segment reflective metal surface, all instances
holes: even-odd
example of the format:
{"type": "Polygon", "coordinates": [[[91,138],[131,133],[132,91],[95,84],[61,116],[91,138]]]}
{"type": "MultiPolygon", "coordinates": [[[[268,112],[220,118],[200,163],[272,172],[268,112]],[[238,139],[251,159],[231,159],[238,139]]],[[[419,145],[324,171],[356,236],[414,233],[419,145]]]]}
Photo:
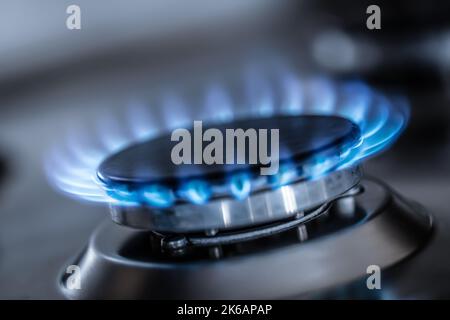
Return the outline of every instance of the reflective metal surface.
{"type": "MultiPolygon", "coordinates": [[[[384,269],[393,265],[404,259],[423,245],[430,234],[432,224],[431,217],[418,206],[405,200],[381,184],[370,180],[365,180],[361,182],[366,192],[355,196],[356,206],[364,217],[342,228],[333,230],[306,241],[293,241],[281,244],[277,247],[266,247],[262,250],[251,250],[246,253],[237,253],[220,258],[189,258],[181,259],[162,257],[150,254],[150,240],[148,232],[138,231],[116,225],[110,221],[105,222],[92,236],[87,247],[77,259],[71,262],[81,267],[83,286],[81,290],[68,290],[63,283],[67,279],[64,275],[59,286],[65,296],[72,299],[97,298],[272,298],[301,297],[308,294],[317,294],[324,290],[348,283],[365,275],[367,266],[374,264],[384,269]],[[123,250],[127,243],[129,248],[147,248],[140,252],[123,250]],[[325,235],[333,233],[332,238],[325,235]]],[[[307,229],[314,230],[314,226],[306,224],[307,229]]],[[[318,225],[322,228],[327,222],[323,221],[318,225]]],[[[225,246],[221,248],[225,252],[229,249],[225,246]]],[[[332,215],[339,216],[339,210],[332,215]]]]}
{"type": "Polygon", "coordinates": [[[356,167],[345,169],[331,173],[316,180],[302,181],[274,190],[257,193],[243,200],[227,199],[218,199],[202,205],[182,204],[170,209],[159,209],[140,207],[125,207],[111,206],[111,217],[116,223],[136,228],[170,232],[186,232],[203,231],[213,229],[231,229],[264,223],[290,217],[296,214],[335,199],[359,183],[361,176],[360,168],[356,167]]]}

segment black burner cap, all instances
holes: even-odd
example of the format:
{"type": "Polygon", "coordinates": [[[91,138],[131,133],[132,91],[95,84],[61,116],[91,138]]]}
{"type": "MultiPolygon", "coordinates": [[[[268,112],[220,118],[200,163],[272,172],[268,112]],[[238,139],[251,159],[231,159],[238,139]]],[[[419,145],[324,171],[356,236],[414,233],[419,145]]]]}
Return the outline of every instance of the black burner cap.
{"type": "MultiPolygon", "coordinates": [[[[131,185],[154,184],[175,185],[182,181],[200,178],[207,181],[220,180],[232,173],[243,170],[258,172],[261,165],[249,165],[227,164],[220,165],[192,164],[175,165],[171,159],[172,148],[179,142],[171,141],[171,134],[167,133],[156,138],[130,146],[106,159],[98,168],[98,175],[101,181],[107,185],[121,184],[131,185]]],[[[302,116],[276,116],[269,118],[240,119],[227,123],[203,125],[203,133],[209,128],[217,128],[222,132],[225,144],[225,129],[270,129],[279,129],[280,164],[289,162],[301,167],[302,161],[318,154],[338,154],[357,144],[360,138],[360,131],[357,125],[347,119],[335,116],[300,115],[302,116]]],[[[193,127],[190,132],[194,138],[193,127]]],[[[210,142],[204,142],[204,147],[210,142]]]]}

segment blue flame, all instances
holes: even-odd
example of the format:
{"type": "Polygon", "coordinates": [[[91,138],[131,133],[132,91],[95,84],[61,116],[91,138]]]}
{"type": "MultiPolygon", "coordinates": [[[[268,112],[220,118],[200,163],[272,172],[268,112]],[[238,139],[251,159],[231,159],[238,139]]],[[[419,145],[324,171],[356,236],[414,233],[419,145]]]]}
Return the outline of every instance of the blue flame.
{"type": "Polygon", "coordinates": [[[232,107],[232,103],[229,96],[227,95],[225,91],[221,86],[216,84],[211,86],[207,92],[205,102],[205,108],[209,113],[209,110],[216,110],[213,114],[213,120],[217,122],[227,122],[231,121],[234,117],[232,107]]]}
{"type": "Polygon", "coordinates": [[[319,156],[314,157],[307,163],[303,165],[304,175],[307,178],[312,179],[316,179],[329,172],[333,168],[334,168],[339,161],[339,157],[323,156],[319,155],[319,156]]]}
{"type": "Polygon", "coordinates": [[[251,188],[251,182],[252,178],[250,174],[248,173],[237,173],[232,176],[230,180],[230,186],[231,194],[237,199],[241,200],[245,198],[250,194],[251,188]]]}
{"type": "Polygon", "coordinates": [[[178,94],[171,92],[165,92],[162,98],[162,108],[164,115],[164,120],[166,124],[167,129],[171,130],[184,127],[189,124],[189,117],[187,113],[188,109],[183,100],[178,94]]]}
{"type": "Polygon", "coordinates": [[[131,190],[129,186],[125,185],[118,185],[111,187],[105,188],[106,191],[109,196],[120,203],[121,204],[125,204],[130,206],[134,205],[138,205],[142,202],[139,196],[135,191],[131,190]]]}
{"type": "Polygon", "coordinates": [[[302,175],[303,173],[301,172],[302,168],[297,168],[291,163],[288,163],[280,165],[278,173],[274,175],[268,177],[270,185],[274,188],[278,188],[299,179],[302,175]]]}
{"type": "Polygon", "coordinates": [[[285,76],[281,78],[281,83],[283,90],[283,94],[282,109],[283,113],[290,115],[296,115],[300,113],[303,108],[303,103],[304,99],[303,94],[303,89],[300,80],[294,75],[290,73],[286,72],[285,76]]]}
{"type": "Polygon", "coordinates": [[[322,77],[318,77],[312,79],[309,84],[309,92],[313,93],[312,100],[309,106],[309,112],[316,114],[329,114],[336,104],[336,88],[330,79],[322,77]]]}
{"type": "Polygon", "coordinates": [[[276,71],[274,76],[268,77],[258,69],[250,68],[245,75],[243,85],[244,96],[242,101],[233,96],[225,84],[215,81],[203,95],[203,107],[193,109],[182,96],[172,90],[168,90],[160,99],[156,99],[162,106],[162,119],[146,104],[135,101],[127,107],[128,117],[100,116],[101,121],[96,128],[97,133],[88,131],[84,128],[78,128],[68,135],[67,142],[63,147],[55,148],[46,159],[46,169],[51,183],[68,195],[91,201],[124,205],[135,205],[144,204],[155,207],[171,207],[179,198],[195,204],[204,204],[215,194],[225,193],[239,199],[244,199],[261,184],[277,188],[301,179],[315,179],[330,171],[352,166],[385,149],[394,142],[406,125],[409,117],[409,108],[404,98],[392,98],[378,92],[361,81],[335,82],[326,77],[303,77],[289,70],[276,71]],[[318,155],[307,160],[297,167],[290,163],[280,165],[279,174],[272,176],[259,176],[249,173],[234,173],[224,185],[211,185],[202,180],[186,181],[177,191],[161,185],[146,186],[130,190],[127,186],[106,186],[97,179],[97,168],[105,158],[132,143],[152,138],[170,129],[191,124],[193,120],[229,121],[243,116],[262,117],[269,117],[276,114],[281,115],[334,115],[346,118],[358,125],[361,131],[361,141],[357,144],[330,155],[318,155]]]}
{"type": "Polygon", "coordinates": [[[133,139],[135,139],[138,141],[142,141],[150,138],[156,136],[158,132],[157,127],[155,123],[155,119],[150,116],[148,111],[150,106],[140,102],[132,102],[129,107],[128,120],[127,126],[132,130],[133,139]]]}
{"type": "Polygon", "coordinates": [[[176,198],[171,189],[164,186],[158,185],[150,185],[152,186],[147,186],[141,189],[140,191],[145,203],[151,206],[155,207],[159,207],[163,208],[172,206],[175,202],[176,198]]]}
{"type": "Polygon", "coordinates": [[[212,194],[211,188],[207,182],[200,180],[192,180],[187,182],[182,185],[179,191],[179,195],[183,198],[189,202],[200,205],[205,204],[209,200],[212,194]]]}
{"type": "Polygon", "coordinates": [[[250,110],[255,114],[261,117],[269,117],[274,114],[274,105],[272,89],[268,81],[260,71],[258,68],[249,68],[245,74],[246,82],[245,87],[250,110]]]}

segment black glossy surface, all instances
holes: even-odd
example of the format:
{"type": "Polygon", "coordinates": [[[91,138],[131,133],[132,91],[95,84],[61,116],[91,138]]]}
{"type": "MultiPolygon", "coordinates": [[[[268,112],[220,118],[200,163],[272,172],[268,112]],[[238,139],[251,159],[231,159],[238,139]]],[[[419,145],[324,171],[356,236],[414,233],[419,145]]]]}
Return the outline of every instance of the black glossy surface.
{"type": "MultiPolygon", "coordinates": [[[[360,136],[359,128],[349,120],[343,118],[330,116],[279,116],[267,118],[244,119],[222,124],[203,126],[203,133],[209,128],[217,128],[223,135],[223,150],[226,150],[226,129],[253,129],[258,130],[266,128],[270,134],[270,129],[279,129],[279,145],[280,163],[291,161],[300,165],[302,160],[316,154],[334,155],[356,144],[360,136]]],[[[138,183],[174,183],[178,180],[195,177],[200,177],[210,179],[219,178],[226,174],[247,168],[254,170],[258,169],[260,165],[236,164],[213,165],[199,164],[187,164],[175,165],[171,159],[171,150],[178,142],[171,141],[171,135],[167,134],[139,144],[134,145],[110,157],[103,162],[98,170],[98,174],[102,181],[106,183],[120,182],[133,184],[138,183]]],[[[191,136],[191,151],[194,155],[194,134],[193,129],[189,129],[191,136]]],[[[247,139],[246,146],[246,161],[248,164],[249,143],[247,139]]],[[[234,143],[234,154],[236,158],[238,144],[234,143]]],[[[209,143],[203,142],[203,148],[209,143]]],[[[268,141],[270,144],[271,140],[269,133],[268,141]]]]}

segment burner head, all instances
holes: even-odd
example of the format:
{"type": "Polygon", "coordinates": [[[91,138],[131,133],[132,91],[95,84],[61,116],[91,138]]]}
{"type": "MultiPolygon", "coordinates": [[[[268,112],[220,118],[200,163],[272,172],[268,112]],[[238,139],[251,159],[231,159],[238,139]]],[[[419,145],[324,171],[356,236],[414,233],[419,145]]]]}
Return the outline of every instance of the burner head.
{"type": "Polygon", "coordinates": [[[184,204],[203,205],[219,199],[232,199],[243,200],[260,192],[277,190],[284,186],[299,182],[317,180],[331,173],[354,166],[366,159],[388,148],[400,134],[407,123],[409,112],[407,101],[401,97],[388,97],[360,82],[337,83],[326,78],[316,77],[303,79],[291,73],[286,77],[270,79],[280,83],[273,87],[261,88],[264,99],[276,92],[276,99],[262,100],[253,99],[253,93],[245,92],[238,104],[233,103],[235,90],[224,92],[219,88],[207,90],[205,108],[189,106],[177,98],[171,97],[159,116],[144,106],[127,108],[130,120],[121,124],[115,123],[115,117],[102,117],[97,136],[74,135],[69,138],[68,145],[51,151],[45,161],[47,175],[53,184],[65,193],[81,199],[114,205],[169,209],[184,204]],[[220,141],[237,145],[228,147],[224,154],[219,152],[220,141]],[[188,126],[194,125],[191,131],[178,127],[182,120],[186,121],[188,126]],[[236,165],[220,163],[235,163],[231,155],[232,151],[242,164],[236,165]],[[174,165],[172,158],[176,163],[194,161],[195,165],[174,165]],[[195,118],[211,121],[204,125],[195,118]],[[170,136],[165,130],[177,128],[170,136]],[[188,139],[196,141],[193,148],[189,144],[188,139]],[[206,161],[207,165],[197,164],[206,161]],[[204,134],[194,134],[200,131],[204,134]]]}
{"type": "Polygon", "coordinates": [[[168,135],[134,145],[106,159],[99,167],[98,175],[109,195],[118,201],[111,210],[113,220],[119,224],[158,231],[179,233],[242,228],[287,218],[314,208],[337,198],[358,184],[361,176],[358,167],[339,168],[352,149],[360,143],[360,132],[358,127],[350,121],[336,116],[279,116],[271,118],[246,119],[204,128],[216,128],[223,132],[227,129],[279,129],[279,173],[272,176],[264,176],[259,174],[260,165],[173,165],[170,155],[172,148],[175,144],[168,135]]]}
{"type": "MultiPolygon", "coordinates": [[[[98,176],[110,196],[123,204],[132,203],[152,207],[170,207],[187,202],[202,204],[215,199],[224,198],[233,198],[242,199],[259,191],[276,189],[285,184],[314,179],[334,169],[341,163],[345,154],[360,142],[361,135],[358,126],[346,119],[335,116],[278,116],[269,118],[244,119],[222,124],[203,126],[203,132],[210,128],[219,129],[224,138],[223,145],[225,150],[226,129],[268,129],[270,142],[270,129],[279,129],[279,174],[264,176],[260,175],[261,164],[186,164],[176,165],[171,161],[171,150],[179,142],[171,141],[171,134],[163,135],[151,140],[133,145],[109,157],[99,166],[98,176]]],[[[245,150],[247,163],[250,149],[247,140],[245,150]]],[[[235,156],[239,145],[234,142],[235,156]]],[[[191,137],[195,135],[194,130],[190,129],[191,137]]],[[[209,142],[203,142],[204,147],[209,142]]],[[[193,144],[190,149],[194,152],[193,144]]]]}

